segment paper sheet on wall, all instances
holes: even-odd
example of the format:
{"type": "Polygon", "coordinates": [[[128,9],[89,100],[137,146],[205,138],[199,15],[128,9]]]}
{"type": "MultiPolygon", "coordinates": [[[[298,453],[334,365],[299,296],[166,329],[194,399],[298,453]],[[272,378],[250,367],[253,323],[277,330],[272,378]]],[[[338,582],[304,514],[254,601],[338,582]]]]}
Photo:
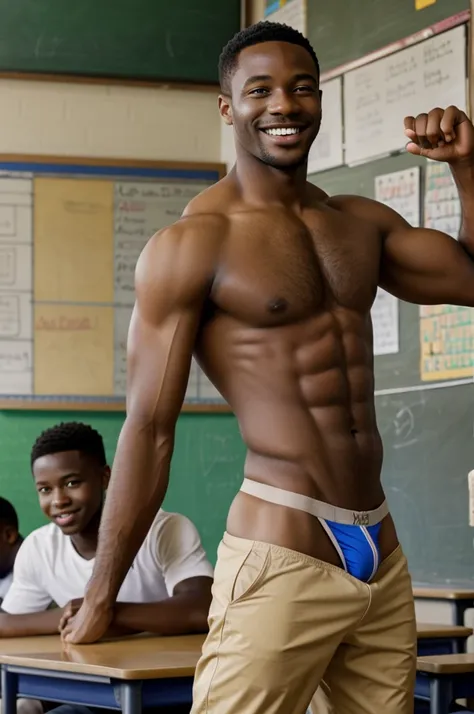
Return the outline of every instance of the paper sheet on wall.
{"type": "Polygon", "coordinates": [[[414,227],[420,226],[421,216],[420,187],[420,167],[416,166],[412,168],[378,176],[375,179],[375,199],[391,208],[401,215],[409,223],[414,227]]]}
{"type": "Polygon", "coordinates": [[[266,19],[275,22],[287,24],[300,32],[304,35],[306,35],[306,0],[286,0],[286,2],[280,0],[280,6],[275,9],[273,4],[267,10],[266,15],[266,19]]]}
{"type": "Polygon", "coordinates": [[[320,131],[313,144],[308,159],[308,174],[314,173],[342,165],[344,160],[343,155],[343,121],[342,98],[342,77],[337,78],[321,84],[322,96],[322,121],[320,131]]]}
{"type": "Polygon", "coordinates": [[[31,179],[1,177],[0,182],[0,394],[31,394],[33,384],[32,349],[33,328],[32,319],[33,280],[32,267],[33,251],[32,247],[33,237],[32,223],[33,209],[33,183],[31,179]]]}
{"type": "Polygon", "coordinates": [[[392,152],[403,150],[406,143],[403,120],[406,115],[415,116],[436,106],[445,107],[453,104],[466,110],[466,26],[460,26],[347,73],[344,77],[344,103],[345,159],[348,164],[358,163],[392,152]]]}
{"type": "MultiPolygon", "coordinates": [[[[470,377],[474,375],[474,310],[466,307],[449,305],[420,306],[420,375],[422,381],[432,381],[470,377]]],[[[461,207],[457,190],[448,165],[443,163],[429,161],[426,170],[424,210],[424,223],[426,227],[444,232],[457,239],[461,223],[461,207]]]]}
{"type": "MultiPolygon", "coordinates": [[[[378,176],[375,180],[375,199],[396,211],[415,227],[420,226],[420,167],[413,167],[409,169],[378,176]]],[[[372,316],[374,336],[374,355],[399,353],[399,305],[398,300],[379,287],[372,310],[372,316]]]]}

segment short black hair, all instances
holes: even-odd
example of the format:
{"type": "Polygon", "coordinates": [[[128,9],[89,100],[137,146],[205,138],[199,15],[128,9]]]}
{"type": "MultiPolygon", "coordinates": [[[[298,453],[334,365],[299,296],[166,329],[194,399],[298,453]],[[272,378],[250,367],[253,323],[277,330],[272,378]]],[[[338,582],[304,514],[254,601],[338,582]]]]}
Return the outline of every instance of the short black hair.
{"type": "Polygon", "coordinates": [[[79,422],[63,422],[42,432],[33,445],[31,453],[31,467],[34,463],[40,457],[65,451],[79,451],[97,460],[101,466],[105,466],[107,463],[102,436],[90,426],[79,422]]]}
{"type": "Polygon", "coordinates": [[[219,58],[219,79],[222,92],[230,95],[230,79],[237,66],[240,52],[247,47],[271,41],[284,42],[301,46],[309,52],[316,66],[318,77],[320,73],[319,61],[311,44],[305,36],[295,29],[285,24],[266,21],[261,21],[238,32],[224,47],[219,58]]]}
{"type": "Polygon", "coordinates": [[[9,501],[2,497],[0,497],[0,524],[11,526],[13,528],[18,532],[19,526],[18,517],[15,509],[9,501]]]}

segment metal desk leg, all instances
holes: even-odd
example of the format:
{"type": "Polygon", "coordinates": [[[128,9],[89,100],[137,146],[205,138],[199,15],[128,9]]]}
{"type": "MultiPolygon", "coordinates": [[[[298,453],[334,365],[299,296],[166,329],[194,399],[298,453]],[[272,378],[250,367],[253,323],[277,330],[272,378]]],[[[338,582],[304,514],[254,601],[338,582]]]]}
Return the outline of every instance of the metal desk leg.
{"type": "MultiPolygon", "coordinates": [[[[142,681],[130,681],[120,683],[120,701],[123,714],[142,714],[142,681]]],[[[5,714],[9,714],[6,711],[5,714]]]]}
{"type": "Polygon", "coordinates": [[[465,610],[469,608],[464,601],[454,600],[455,624],[460,626],[464,626],[465,622],[464,623],[465,615],[465,610]]]}
{"type": "Polygon", "coordinates": [[[448,714],[450,705],[454,697],[452,687],[452,682],[447,678],[442,678],[430,680],[430,714],[448,714]]]}
{"type": "Polygon", "coordinates": [[[16,714],[17,708],[17,690],[18,686],[17,675],[8,671],[8,666],[3,664],[1,673],[2,695],[2,714],[16,714]]]}

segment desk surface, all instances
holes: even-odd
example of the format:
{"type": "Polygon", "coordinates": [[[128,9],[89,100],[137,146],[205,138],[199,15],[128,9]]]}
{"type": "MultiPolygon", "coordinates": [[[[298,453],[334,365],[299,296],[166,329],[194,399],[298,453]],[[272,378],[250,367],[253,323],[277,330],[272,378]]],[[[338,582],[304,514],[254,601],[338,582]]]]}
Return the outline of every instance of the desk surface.
{"type": "Polygon", "coordinates": [[[474,672],[474,654],[470,653],[461,654],[433,655],[417,657],[417,670],[423,672],[448,675],[453,674],[470,673],[474,672]]]}
{"type": "Polygon", "coordinates": [[[431,599],[462,600],[474,600],[474,589],[452,586],[438,586],[434,587],[426,586],[413,586],[413,593],[415,598],[431,599]]]}
{"type": "Polygon", "coordinates": [[[473,630],[471,628],[457,625],[449,625],[425,623],[417,623],[417,635],[418,639],[439,638],[450,638],[454,637],[465,638],[469,637],[473,634],[473,630]]]}
{"type": "Polygon", "coordinates": [[[194,676],[195,668],[200,655],[204,638],[203,634],[179,637],[165,637],[141,636],[89,645],[77,646],[63,645],[58,637],[18,638],[14,640],[0,640],[0,663],[46,670],[94,675],[127,680],[173,678],[194,676]]]}

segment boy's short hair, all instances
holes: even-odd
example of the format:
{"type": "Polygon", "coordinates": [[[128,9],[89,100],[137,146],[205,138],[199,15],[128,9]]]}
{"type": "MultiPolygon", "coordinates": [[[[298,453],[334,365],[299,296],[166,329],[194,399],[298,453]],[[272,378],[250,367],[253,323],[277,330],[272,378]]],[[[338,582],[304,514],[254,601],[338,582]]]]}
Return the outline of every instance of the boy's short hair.
{"type": "Polygon", "coordinates": [[[37,459],[43,456],[66,451],[78,451],[89,456],[98,461],[101,466],[107,466],[107,461],[102,436],[90,426],[80,422],[63,422],[42,432],[33,445],[31,453],[31,468],[37,459]]]}
{"type": "Polygon", "coordinates": [[[9,526],[13,528],[18,531],[19,527],[19,523],[17,514],[15,509],[11,503],[6,499],[0,496],[0,524],[9,526]]]}

